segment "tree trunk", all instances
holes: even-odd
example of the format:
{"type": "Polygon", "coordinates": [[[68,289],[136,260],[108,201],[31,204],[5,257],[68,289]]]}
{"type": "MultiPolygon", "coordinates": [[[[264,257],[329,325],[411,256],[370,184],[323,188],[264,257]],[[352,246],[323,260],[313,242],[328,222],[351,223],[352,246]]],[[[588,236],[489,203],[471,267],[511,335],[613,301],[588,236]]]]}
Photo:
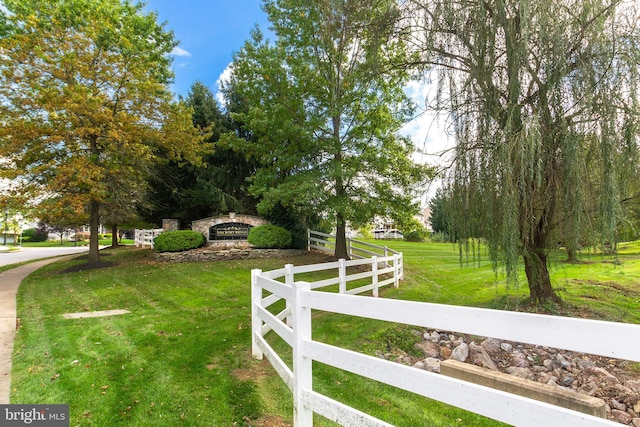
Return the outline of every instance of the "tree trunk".
{"type": "Polygon", "coordinates": [[[99,219],[100,202],[94,199],[90,200],[90,235],[89,258],[89,264],[96,264],[100,262],[99,255],[99,219]]]}
{"type": "Polygon", "coordinates": [[[113,223],[111,232],[112,234],[112,245],[111,243],[112,248],[116,248],[119,246],[118,233],[118,225],[113,223]]]}
{"type": "Polygon", "coordinates": [[[348,260],[350,259],[347,248],[346,235],[346,222],[345,222],[342,214],[338,214],[337,217],[336,238],[334,254],[334,258],[337,260],[340,259],[344,259],[348,260]]]}
{"type": "Polygon", "coordinates": [[[570,263],[576,263],[578,262],[577,251],[575,248],[571,247],[567,247],[567,261],[570,263]]]}
{"type": "Polygon", "coordinates": [[[561,303],[562,301],[552,288],[549,274],[547,266],[547,256],[543,249],[527,248],[524,255],[525,271],[529,286],[531,302],[535,304],[543,303],[551,300],[557,303],[561,303]]]}

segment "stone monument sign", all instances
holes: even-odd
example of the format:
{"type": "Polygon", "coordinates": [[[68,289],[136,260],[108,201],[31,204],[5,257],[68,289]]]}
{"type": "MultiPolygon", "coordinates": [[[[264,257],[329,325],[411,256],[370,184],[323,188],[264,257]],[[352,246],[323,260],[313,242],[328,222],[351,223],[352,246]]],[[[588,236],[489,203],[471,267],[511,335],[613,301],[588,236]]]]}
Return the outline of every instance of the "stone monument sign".
{"type": "Polygon", "coordinates": [[[174,231],[179,230],[179,220],[177,219],[163,219],[162,222],[162,227],[163,231],[174,231]]]}
{"type": "Polygon", "coordinates": [[[268,224],[268,221],[262,218],[250,215],[245,215],[233,213],[226,215],[207,218],[192,222],[192,230],[199,232],[207,237],[207,242],[208,246],[221,247],[249,247],[247,240],[249,231],[252,227],[268,224]]]}

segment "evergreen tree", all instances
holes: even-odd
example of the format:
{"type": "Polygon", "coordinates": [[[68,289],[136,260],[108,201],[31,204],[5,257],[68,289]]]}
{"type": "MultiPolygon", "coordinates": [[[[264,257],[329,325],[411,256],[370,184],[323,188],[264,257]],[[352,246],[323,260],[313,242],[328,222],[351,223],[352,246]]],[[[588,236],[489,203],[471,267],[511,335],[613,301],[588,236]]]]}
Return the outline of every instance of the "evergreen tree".
{"type": "Polygon", "coordinates": [[[187,165],[169,161],[158,164],[150,184],[151,189],[148,207],[143,215],[150,221],[157,222],[163,218],[178,218],[183,226],[187,226],[194,220],[231,211],[246,213],[255,213],[255,200],[248,195],[246,180],[253,170],[252,166],[243,155],[217,143],[221,133],[229,132],[232,128],[232,123],[222,111],[210,90],[201,82],[194,82],[184,102],[193,110],[192,120],[195,127],[210,135],[205,143],[215,145],[215,149],[203,156],[202,165],[187,165]]]}

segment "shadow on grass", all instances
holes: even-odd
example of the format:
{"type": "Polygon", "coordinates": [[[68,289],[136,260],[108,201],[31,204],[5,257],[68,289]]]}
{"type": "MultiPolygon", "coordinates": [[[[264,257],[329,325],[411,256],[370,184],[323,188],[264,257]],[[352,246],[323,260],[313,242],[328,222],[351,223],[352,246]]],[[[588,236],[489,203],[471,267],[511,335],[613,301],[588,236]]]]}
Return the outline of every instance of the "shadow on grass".
{"type": "MultiPolygon", "coordinates": [[[[85,261],[78,264],[71,266],[60,271],[60,273],[71,273],[85,271],[102,269],[114,267],[120,264],[113,261],[106,261],[102,260],[97,263],[88,263],[89,257],[88,255],[83,255],[78,257],[74,258],[74,260],[79,261],[85,261]]],[[[99,256],[102,258],[111,256],[112,255],[107,253],[103,253],[99,256]]]]}

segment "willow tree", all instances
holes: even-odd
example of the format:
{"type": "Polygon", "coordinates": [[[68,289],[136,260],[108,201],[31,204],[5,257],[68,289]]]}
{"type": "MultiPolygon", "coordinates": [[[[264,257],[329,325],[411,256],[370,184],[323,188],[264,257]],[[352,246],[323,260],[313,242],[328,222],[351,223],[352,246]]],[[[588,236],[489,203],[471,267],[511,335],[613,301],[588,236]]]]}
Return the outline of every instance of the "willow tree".
{"type": "Polygon", "coordinates": [[[626,172],[637,169],[638,115],[639,17],[635,2],[618,0],[485,0],[410,0],[411,18],[424,63],[437,79],[440,85],[435,107],[449,112],[456,141],[454,165],[449,174],[454,232],[460,238],[482,237],[487,240],[494,265],[504,264],[509,283],[516,283],[519,262],[523,259],[532,302],[561,301],[551,286],[547,262],[548,251],[560,242],[573,249],[591,227],[598,230],[601,242],[614,242],[619,209],[626,183],[626,172]]]}
{"type": "Polygon", "coordinates": [[[413,209],[413,185],[424,178],[425,169],[412,163],[413,145],[397,133],[412,110],[402,89],[409,76],[405,69],[393,65],[406,62],[406,49],[402,43],[397,24],[400,14],[395,0],[321,0],[312,2],[300,0],[267,0],[263,5],[276,36],[275,42],[265,41],[258,30],[235,57],[233,65],[232,91],[247,107],[247,112],[236,114],[235,119],[245,124],[252,137],[242,147],[248,155],[260,162],[261,167],[251,181],[251,191],[262,199],[257,208],[267,211],[278,205],[325,215],[334,219],[337,231],[335,254],[336,258],[348,258],[345,234],[347,223],[362,224],[375,215],[398,216],[413,209]]]}
{"type": "Polygon", "coordinates": [[[121,199],[139,185],[150,164],[161,155],[183,160],[197,160],[200,136],[191,123],[191,111],[182,104],[173,103],[168,87],[171,77],[169,53],[176,44],[173,35],[156,22],[156,15],[143,13],[142,5],[134,5],[126,0],[66,0],[42,2],[35,0],[5,0],[4,4],[9,12],[2,17],[4,35],[0,40],[0,157],[5,159],[0,170],[1,175],[7,177],[35,202],[47,199],[64,205],[83,206],[89,216],[91,231],[89,260],[93,263],[99,262],[98,230],[102,206],[110,200],[121,199]],[[112,191],[124,192],[116,198],[112,191]]]}

